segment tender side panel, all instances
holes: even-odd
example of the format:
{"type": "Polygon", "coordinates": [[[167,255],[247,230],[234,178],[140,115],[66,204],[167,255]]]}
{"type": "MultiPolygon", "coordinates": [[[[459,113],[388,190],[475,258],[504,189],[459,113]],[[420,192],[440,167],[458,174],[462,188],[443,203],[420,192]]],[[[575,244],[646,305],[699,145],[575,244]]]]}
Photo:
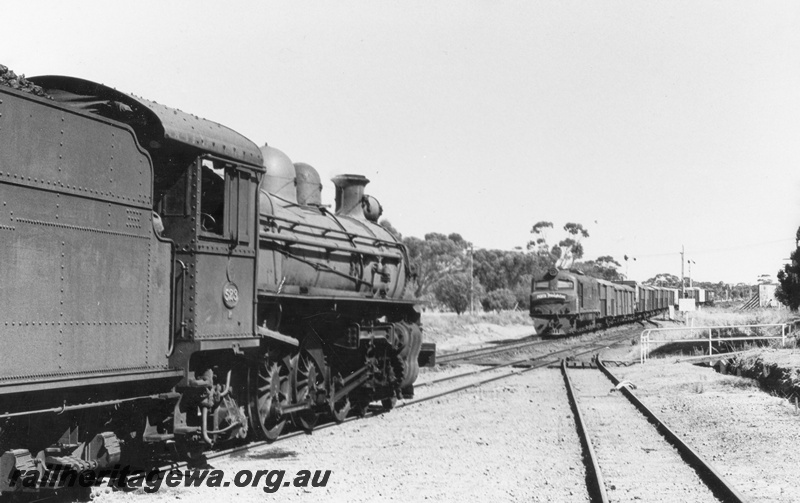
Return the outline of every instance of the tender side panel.
{"type": "Polygon", "coordinates": [[[53,189],[80,195],[99,197],[109,201],[151,207],[151,169],[149,159],[142,154],[130,131],[96,119],[88,118],[68,109],[36,99],[0,91],[0,126],[2,130],[3,150],[0,154],[3,170],[0,180],[53,189]]]}
{"type": "Polygon", "coordinates": [[[5,355],[0,377],[90,372],[164,365],[165,342],[155,342],[153,338],[166,338],[164,307],[154,308],[157,301],[169,306],[162,289],[169,288],[169,276],[158,278],[169,266],[168,245],[153,243],[152,214],[150,210],[151,170],[149,158],[139,149],[130,130],[14,93],[0,92],[0,254],[4,261],[0,273],[0,301],[3,306],[0,324],[5,355]],[[152,333],[156,323],[163,326],[161,334],[152,333]],[[152,283],[156,280],[163,286],[155,288],[152,283]]]}

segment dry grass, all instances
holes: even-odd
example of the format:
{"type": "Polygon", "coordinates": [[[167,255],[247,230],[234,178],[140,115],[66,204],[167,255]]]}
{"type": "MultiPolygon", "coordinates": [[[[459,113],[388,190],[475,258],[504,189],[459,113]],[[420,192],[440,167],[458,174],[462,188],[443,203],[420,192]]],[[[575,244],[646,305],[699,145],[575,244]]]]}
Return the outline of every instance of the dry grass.
{"type": "Polygon", "coordinates": [[[441,313],[425,312],[422,316],[424,339],[431,342],[442,342],[450,338],[478,333],[486,330],[487,325],[502,327],[531,327],[530,331],[533,335],[533,322],[528,313],[521,311],[503,311],[501,312],[485,312],[457,315],[453,313],[441,313]]]}
{"type": "Polygon", "coordinates": [[[710,307],[692,313],[688,313],[689,318],[694,319],[694,326],[724,326],[754,324],[765,324],[788,323],[797,316],[788,310],[782,309],[761,309],[746,311],[732,311],[728,309],[716,307],[710,307]]]}
{"type": "Polygon", "coordinates": [[[730,388],[746,390],[754,389],[761,389],[758,383],[755,379],[729,376],[725,376],[725,377],[717,381],[716,384],[719,388],[730,388]]]}
{"type": "Polygon", "coordinates": [[[530,316],[527,312],[519,311],[503,311],[499,312],[483,312],[472,314],[439,313],[427,312],[423,313],[422,318],[424,326],[429,327],[445,328],[450,327],[462,327],[468,325],[474,325],[480,323],[488,323],[502,326],[513,325],[527,325],[532,326],[533,322],[530,316]]]}
{"type": "MultiPolygon", "coordinates": [[[[763,309],[747,311],[737,311],[716,307],[711,307],[692,313],[674,325],[666,325],[665,328],[681,328],[685,325],[686,329],[653,334],[654,338],[665,342],[651,343],[649,358],[664,358],[676,356],[699,356],[708,354],[708,330],[702,327],[732,327],[712,330],[713,338],[756,336],[781,336],[781,328],[775,327],[732,328],[741,325],[761,325],[791,323],[796,319],[796,315],[785,309],[763,309]],[[673,342],[687,339],[697,339],[697,342],[673,342]]],[[[797,347],[797,340],[794,335],[788,337],[784,347],[779,339],[744,341],[731,341],[713,344],[715,353],[722,353],[768,347],[783,347],[790,348],[797,347]]],[[[639,348],[636,348],[637,357],[639,348]]]]}

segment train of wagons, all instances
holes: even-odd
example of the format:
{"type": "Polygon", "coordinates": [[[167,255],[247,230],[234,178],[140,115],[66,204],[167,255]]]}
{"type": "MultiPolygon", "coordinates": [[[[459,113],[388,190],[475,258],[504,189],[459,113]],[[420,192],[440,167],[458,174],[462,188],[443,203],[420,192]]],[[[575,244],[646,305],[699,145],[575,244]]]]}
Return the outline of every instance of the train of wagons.
{"type": "MultiPolygon", "coordinates": [[[[537,334],[554,336],[563,335],[582,330],[591,330],[645,319],[667,311],[670,306],[677,306],[681,294],[678,289],[644,285],[633,281],[612,282],[588,276],[579,271],[553,268],[541,276],[533,278],[530,299],[530,315],[533,319],[537,334]]],[[[695,287],[687,289],[684,295],[699,304],[708,304],[714,297],[701,288],[695,287]]]]}
{"type": "Polygon", "coordinates": [[[335,177],[335,210],[322,204],[319,173],[270,146],[261,147],[227,127],[94,82],[65,76],[44,76],[0,87],[0,296],[3,357],[0,372],[0,493],[21,489],[8,483],[11,473],[38,471],[46,481],[49,471],[100,469],[163,453],[202,460],[202,451],[252,439],[275,439],[288,423],[309,431],[321,417],[341,421],[351,412],[362,413],[375,401],[390,409],[398,397],[412,396],[422,342],[419,306],[405,293],[411,270],[405,245],[377,223],[382,207],[363,191],[368,179],[356,174],[335,177]]]}

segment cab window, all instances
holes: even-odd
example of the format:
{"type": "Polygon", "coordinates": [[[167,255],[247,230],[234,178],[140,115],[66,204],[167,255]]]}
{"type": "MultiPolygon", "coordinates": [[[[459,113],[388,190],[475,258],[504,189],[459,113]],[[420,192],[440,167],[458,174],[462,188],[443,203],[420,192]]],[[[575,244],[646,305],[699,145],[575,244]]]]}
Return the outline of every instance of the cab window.
{"type": "Polygon", "coordinates": [[[559,279],[558,282],[558,289],[561,290],[571,290],[574,288],[574,284],[572,280],[559,279]]]}
{"type": "Polygon", "coordinates": [[[211,158],[201,158],[200,163],[200,218],[201,236],[223,239],[238,244],[246,244],[250,242],[250,228],[252,221],[251,209],[252,205],[250,199],[256,182],[250,173],[229,162],[211,158]]]}
{"type": "Polygon", "coordinates": [[[201,172],[200,223],[202,231],[222,237],[223,236],[225,217],[225,170],[223,164],[207,159],[203,159],[201,165],[201,172]]]}
{"type": "Polygon", "coordinates": [[[534,289],[537,290],[545,290],[549,289],[550,285],[550,281],[538,281],[534,283],[534,289]]]}

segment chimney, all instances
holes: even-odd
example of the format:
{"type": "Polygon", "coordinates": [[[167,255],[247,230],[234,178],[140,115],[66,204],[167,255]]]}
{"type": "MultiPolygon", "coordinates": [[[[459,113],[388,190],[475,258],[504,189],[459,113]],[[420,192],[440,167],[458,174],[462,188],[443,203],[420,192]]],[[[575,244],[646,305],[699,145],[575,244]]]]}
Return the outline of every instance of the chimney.
{"type": "Polygon", "coordinates": [[[336,187],[335,200],[335,211],[336,215],[348,216],[360,219],[365,219],[362,203],[364,196],[364,187],[370,182],[367,178],[361,175],[341,175],[333,178],[332,180],[336,187]]]}

